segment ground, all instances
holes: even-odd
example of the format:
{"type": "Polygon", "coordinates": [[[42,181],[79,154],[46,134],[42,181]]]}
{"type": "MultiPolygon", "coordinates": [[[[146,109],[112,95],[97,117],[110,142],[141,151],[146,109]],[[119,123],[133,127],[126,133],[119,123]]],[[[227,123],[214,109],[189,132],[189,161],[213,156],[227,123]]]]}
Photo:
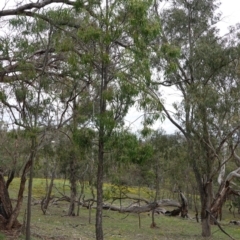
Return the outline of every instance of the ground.
{"type": "MultiPolygon", "coordinates": [[[[194,211],[189,213],[191,219],[183,219],[179,217],[169,217],[156,214],[155,220],[158,228],[150,228],[151,222],[151,215],[144,213],[140,215],[140,223],[141,227],[139,227],[139,216],[136,214],[123,214],[111,211],[104,211],[103,214],[104,239],[109,240],[132,240],[136,239],[141,240],[172,240],[176,239],[181,240],[201,240],[201,224],[196,222],[194,218],[194,211]]],[[[31,231],[33,240],[41,239],[48,240],[52,239],[59,240],[91,240],[95,239],[95,210],[93,209],[91,213],[91,220],[90,217],[89,210],[81,207],[79,216],[71,217],[66,216],[68,208],[68,203],[63,201],[60,202],[56,205],[50,205],[46,215],[43,215],[39,202],[40,198],[39,196],[34,199],[32,209],[32,216],[31,231]]],[[[236,213],[236,218],[233,217],[226,208],[223,215],[224,220],[221,222],[224,230],[234,238],[239,240],[240,232],[240,227],[235,225],[229,224],[230,220],[240,220],[240,215],[236,213]]],[[[25,239],[19,232],[15,231],[13,232],[2,232],[0,235],[0,240],[5,239],[25,239]]],[[[221,232],[217,226],[212,226],[212,240],[224,240],[229,238],[221,232]]],[[[19,219],[20,222],[23,222],[25,209],[26,209],[26,201],[27,197],[25,195],[25,199],[19,219]]],[[[11,194],[14,199],[14,191],[11,194]]],[[[38,193],[42,193],[38,189],[38,193]]],[[[14,186],[11,187],[14,190],[14,186]]]]}

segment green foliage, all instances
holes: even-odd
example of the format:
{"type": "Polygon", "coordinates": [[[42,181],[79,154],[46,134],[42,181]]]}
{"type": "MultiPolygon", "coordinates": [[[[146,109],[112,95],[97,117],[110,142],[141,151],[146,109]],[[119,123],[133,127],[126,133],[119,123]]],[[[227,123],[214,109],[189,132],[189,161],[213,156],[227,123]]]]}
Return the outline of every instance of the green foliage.
{"type": "Polygon", "coordinates": [[[28,128],[24,131],[24,135],[26,138],[33,139],[37,139],[38,134],[42,131],[41,130],[39,127],[30,127],[32,128],[28,128]]]}
{"type": "MultiPolygon", "coordinates": [[[[151,135],[152,131],[153,130],[145,125],[143,129],[142,129],[140,133],[141,133],[141,134],[144,138],[150,135],[151,135]]],[[[149,124],[153,122],[151,121],[152,122],[147,121],[143,122],[146,124],[149,124]]]]}
{"type": "Polygon", "coordinates": [[[84,2],[81,0],[76,0],[74,3],[74,7],[76,11],[80,11],[84,6],[84,2]]]}
{"type": "Polygon", "coordinates": [[[39,18],[35,18],[31,28],[31,33],[38,33],[46,31],[49,29],[49,24],[45,21],[44,20],[39,18]]]}
{"type": "Polygon", "coordinates": [[[0,100],[1,102],[5,102],[7,98],[7,97],[4,91],[0,91],[0,100]]]}
{"type": "Polygon", "coordinates": [[[70,22],[74,21],[75,14],[73,12],[70,8],[58,8],[56,11],[55,9],[47,11],[46,15],[55,22],[59,24],[63,24],[72,23],[70,22]]]}
{"type": "Polygon", "coordinates": [[[22,16],[18,16],[14,18],[11,18],[9,21],[9,23],[13,28],[18,29],[20,27],[24,27],[26,24],[26,17],[22,16]]]}
{"type": "Polygon", "coordinates": [[[124,132],[117,132],[113,133],[112,140],[112,141],[108,143],[107,149],[111,149],[113,152],[114,158],[117,162],[129,164],[132,163],[137,164],[141,164],[139,165],[146,163],[152,157],[153,151],[151,144],[146,143],[142,143],[135,135],[128,132],[122,131],[124,132]]]}
{"type": "Polygon", "coordinates": [[[77,33],[79,38],[84,42],[87,43],[90,41],[99,41],[101,38],[103,33],[102,32],[97,26],[93,25],[87,25],[89,26],[85,26],[89,29],[86,31],[87,30],[80,28],[82,29],[79,29],[77,33]]]}
{"type": "Polygon", "coordinates": [[[73,140],[74,142],[78,147],[84,151],[86,151],[92,148],[93,142],[94,139],[96,134],[92,129],[88,128],[84,128],[80,129],[75,129],[73,133],[73,140]]]}
{"type": "Polygon", "coordinates": [[[112,149],[116,149],[114,152],[114,158],[116,158],[116,161],[125,162],[125,163],[132,162],[133,162],[136,157],[137,153],[138,144],[138,140],[135,135],[132,134],[127,132],[117,132],[115,133],[114,133],[112,138],[113,138],[112,142],[110,142],[111,145],[107,148],[112,149]]]}
{"type": "Polygon", "coordinates": [[[24,102],[26,99],[27,93],[27,89],[25,88],[16,88],[15,91],[15,95],[18,102],[24,102]]]}

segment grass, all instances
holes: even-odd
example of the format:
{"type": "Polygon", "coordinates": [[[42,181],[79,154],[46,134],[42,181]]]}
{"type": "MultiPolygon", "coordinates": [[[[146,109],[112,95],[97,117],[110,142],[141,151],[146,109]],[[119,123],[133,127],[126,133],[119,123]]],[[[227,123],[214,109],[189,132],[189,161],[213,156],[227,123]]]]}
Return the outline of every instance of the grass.
{"type": "Polygon", "coordinates": [[[0,233],[0,240],[4,240],[5,238],[4,234],[0,233]]]}
{"type": "MultiPolygon", "coordinates": [[[[140,215],[141,224],[141,228],[139,228],[139,216],[136,214],[126,214],[110,211],[103,211],[103,223],[104,239],[109,240],[132,240],[136,239],[141,240],[170,240],[174,239],[183,240],[198,240],[205,239],[201,237],[201,224],[192,219],[182,219],[179,217],[169,217],[161,215],[156,215],[155,220],[158,228],[150,229],[151,217],[147,212],[140,215]]],[[[68,239],[75,240],[79,239],[84,240],[88,240],[95,239],[95,211],[93,208],[91,215],[91,223],[89,223],[89,210],[81,207],[79,216],[71,217],[65,216],[68,209],[68,202],[59,202],[58,205],[50,205],[47,215],[43,215],[39,204],[32,206],[32,218],[31,225],[32,239],[50,239],[63,240],[68,239]]],[[[230,225],[229,221],[233,219],[232,215],[225,211],[222,223],[223,228],[235,239],[239,239],[240,233],[240,229],[238,226],[230,225]]],[[[41,179],[34,179],[33,192],[34,199],[39,199],[45,195],[45,180],[41,179]]],[[[224,240],[229,238],[219,230],[217,226],[212,226],[212,237],[207,239],[216,240],[224,240]]],[[[19,179],[15,179],[10,187],[10,196],[14,199],[17,195],[19,179]]],[[[19,222],[23,222],[23,218],[26,207],[26,194],[19,218],[19,222]]],[[[62,189],[63,180],[56,180],[55,183],[59,189],[62,189]]],[[[130,189],[131,194],[134,194],[138,193],[138,189],[130,189]]],[[[4,238],[3,234],[0,234],[0,239],[16,239],[8,237],[4,238]]],[[[58,197],[59,193],[58,192],[55,188],[53,194],[58,197]]],[[[190,216],[194,216],[194,212],[190,212],[190,216]]],[[[18,239],[24,239],[22,235],[18,239]]],[[[236,217],[239,217],[236,213],[236,217]]]]}

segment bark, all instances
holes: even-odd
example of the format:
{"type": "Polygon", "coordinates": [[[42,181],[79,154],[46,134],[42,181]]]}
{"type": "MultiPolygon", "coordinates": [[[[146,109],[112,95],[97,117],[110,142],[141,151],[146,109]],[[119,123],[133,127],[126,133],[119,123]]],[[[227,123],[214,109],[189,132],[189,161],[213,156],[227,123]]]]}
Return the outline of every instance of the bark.
{"type": "Polygon", "coordinates": [[[211,235],[211,231],[210,216],[208,212],[208,209],[210,209],[212,198],[212,181],[210,180],[205,183],[202,184],[203,188],[201,192],[201,210],[202,228],[202,236],[205,237],[210,237],[211,235]]]}
{"type": "MultiPolygon", "coordinates": [[[[103,190],[103,171],[105,143],[106,132],[104,131],[106,130],[104,121],[103,117],[106,111],[107,107],[107,103],[105,98],[104,97],[104,91],[106,91],[108,86],[108,74],[109,72],[107,63],[105,63],[103,59],[101,65],[101,77],[100,98],[100,104],[99,113],[100,117],[99,126],[98,159],[97,181],[97,201],[96,222],[96,239],[99,240],[103,240],[102,216],[102,212],[103,190]]],[[[104,54],[110,55],[109,54],[109,46],[105,44],[104,54]]],[[[108,17],[108,0],[106,0],[106,20],[108,17]]],[[[106,33],[108,30],[108,25],[106,25],[106,33]]]]}
{"type": "Polygon", "coordinates": [[[76,177],[75,162],[74,164],[75,160],[76,159],[74,159],[70,166],[71,170],[70,178],[71,188],[70,204],[69,207],[68,216],[75,216],[75,205],[77,193],[77,181],[76,177]]]}
{"type": "Polygon", "coordinates": [[[32,161],[31,156],[25,165],[23,172],[21,177],[19,190],[18,195],[17,203],[10,217],[6,226],[6,229],[11,230],[9,229],[13,228],[16,224],[19,225],[17,218],[20,212],[23,200],[23,192],[24,194],[26,179],[27,181],[26,175],[28,172],[32,164],[32,161]]]}
{"type": "Polygon", "coordinates": [[[1,225],[5,225],[7,220],[9,219],[11,215],[13,210],[12,211],[12,206],[11,202],[6,185],[3,174],[3,172],[0,172],[0,212],[1,220],[0,218],[1,225]]]}
{"type": "Polygon", "coordinates": [[[222,183],[217,194],[216,195],[214,200],[211,205],[211,214],[216,218],[214,219],[218,219],[219,215],[221,215],[222,206],[226,199],[226,197],[230,189],[229,182],[230,181],[225,181],[227,182],[222,183]]]}
{"type": "Polygon", "coordinates": [[[6,184],[7,190],[10,184],[14,178],[15,173],[15,169],[11,170],[8,176],[8,178],[6,184]]]}
{"type": "Polygon", "coordinates": [[[181,213],[181,217],[185,218],[186,216],[188,219],[188,203],[187,199],[183,193],[181,192],[180,191],[181,205],[181,209],[180,207],[181,213]]]}
{"type": "Polygon", "coordinates": [[[219,215],[221,215],[222,207],[224,202],[225,202],[227,195],[231,194],[238,195],[239,195],[239,192],[233,190],[230,186],[231,180],[235,177],[240,177],[240,168],[237,169],[229,173],[225,180],[220,186],[218,191],[211,205],[211,214],[216,218],[214,219],[218,219],[219,215]]]}
{"type": "Polygon", "coordinates": [[[46,196],[43,200],[41,204],[41,208],[43,212],[44,216],[45,215],[50,201],[52,190],[55,177],[55,170],[53,170],[49,186],[47,190],[47,192],[46,196]]]}
{"type": "Polygon", "coordinates": [[[40,2],[34,3],[30,3],[23,5],[22,5],[18,7],[13,9],[9,9],[0,11],[0,17],[5,16],[15,15],[19,15],[23,14],[26,10],[29,11],[33,9],[39,9],[44,7],[53,3],[64,3],[69,5],[73,5],[74,3],[75,2],[64,0],[45,0],[40,2]]]}
{"type": "Polygon", "coordinates": [[[34,161],[36,154],[36,148],[37,144],[36,141],[36,137],[33,137],[31,141],[31,151],[29,159],[30,163],[30,168],[29,166],[30,172],[29,180],[28,191],[28,198],[27,207],[26,224],[26,240],[30,240],[31,236],[31,226],[30,228],[31,220],[31,211],[32,193],[32,189],[33,177],[34,165],[34,161]]]}
{"type": "Polygon", "coordinates": [[[102,207],[103,193],[103,189],[102,191],[103,185],[103,167],[104,149],[103,145],[104,147],[103,139],[101,140],[99,140],[99,149],[98,164],[97,183],[97,202],[96,221],[96,239],[99,240],[103,240],[103,236],[102,221],[102,211],[103,205],[102,207]]]}
{"type": "Polygon", "coordinates": [[[26,177],[27,172],[28,172],[31,165],[32,163],[30,158],[25,165],[25,166],[22,173],[20,184],[17,201],[15,208],[13,209],[11,201],[9,195],[7,187],[7,184],[4,179],[3,172],[0,172],[0,228],[3,229],[9,230],[13,228],[16,228],[21,226],[17,219],[18,215],[19,215],[23,200],[23,193],[25,189],[26,177]]]}

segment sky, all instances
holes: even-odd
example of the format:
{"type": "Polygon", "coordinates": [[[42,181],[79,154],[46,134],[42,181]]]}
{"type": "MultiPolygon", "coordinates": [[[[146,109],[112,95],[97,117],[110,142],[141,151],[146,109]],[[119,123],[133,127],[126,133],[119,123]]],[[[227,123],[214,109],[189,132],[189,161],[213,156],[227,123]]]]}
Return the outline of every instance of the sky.
{"type": "MultiPolygon", "coordinates": [[[[219,10],[222,12],[223,17],[221,21],[218,25],[220,29],[220,34],[224,35],[227,31],[228,26],[234,25],[240,21],[240,0],[221,0],[221,5],[219,10]]],[[[126,126],[128,126],[130,130],[134,132],[141,128],[141,122],[143,118],[141,117],[143,114],[142,112],[138,112],[136,108],[131,108],[130,112],[126,117],[126,126]]],[[[174,109],[171,107],[173,102],[177,102],[181,100],[181,97],[179,93],[174,87],[170,88],[161,88],[161,92],[165,101],[165,107],[169,110],[174,109]]],[[[152,127],[156,129],[158,128],[162,128],[169,134],[174,133],[176,129],[167,119],[163,123],[159,121],[152,127]]],[[[5,6],[5,9],[10,7],[11,9],[16,3],[25,2],[32,2],[29,0],[0,0],[0,10],[5,6]],[[7,8],[4,3],[7,2],[7,8]]],[[[33,3],[37,0],[32,0],[33,3]]],[[[39,0],[42,1],[44,0],[39,0]]]]}

